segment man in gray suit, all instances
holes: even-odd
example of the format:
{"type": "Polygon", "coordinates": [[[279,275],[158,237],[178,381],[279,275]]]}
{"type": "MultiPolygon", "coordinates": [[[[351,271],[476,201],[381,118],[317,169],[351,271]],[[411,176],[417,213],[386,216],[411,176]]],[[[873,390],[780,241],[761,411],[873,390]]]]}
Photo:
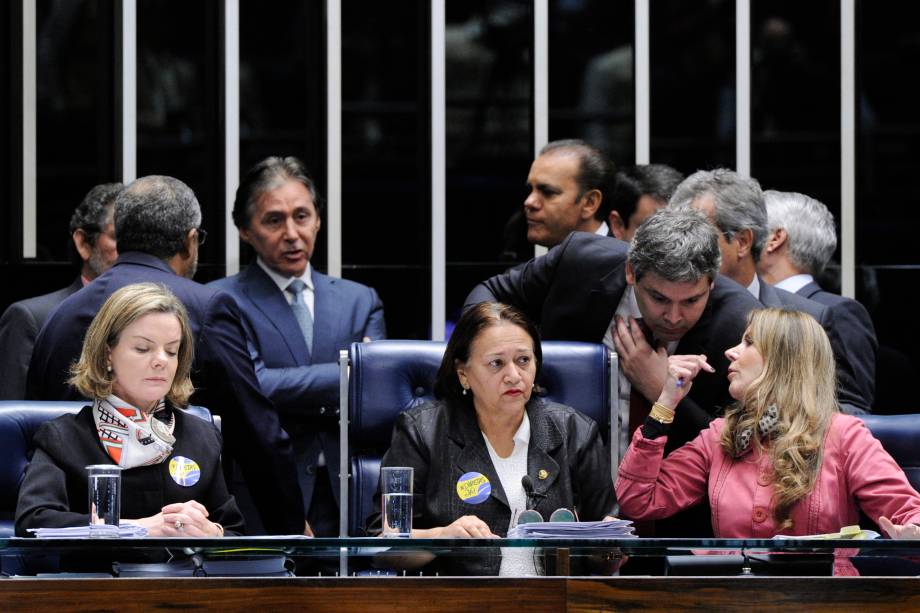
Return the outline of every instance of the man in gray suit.
{"type": "Polygon", "coordinates": [[[26,379],[35,339],[48,315],[66,298],[80,289],[108,269],[118,257],[113,222],[113,209],[115,198],[123,189],[121,182],[96,185],[87,194],[74,212],[70,221],[70,230],[74,248],[73,258],[81,267],[80,275],[67,287],[53,292],[13,303],[9,306],[0,319],[0,400],[17,400],[25,398],[26,379]]]}
{"type": "Polygon", "coordinates": [[[838,384],[838,398],[842,411],[855,414],[871,411],[874,391],[874,379],[865,371],[863,358],[852,351],[843,337],[832,309],[809,298],[772,285],[757,275],[757,263],[761,260],[767,236],[767,211],[763,192],[755,179],[742,176],[728,169],[717,169],[710,171],[698,171],[685,179],[676,189],[669,204],[671,208],[692,207],[702,212],[719,231],[719,244],[722,255],[720,272],[743,286],[765,306],[792,309],[810,314],[822,325],[827,333],[835,354],[838,384]]]}

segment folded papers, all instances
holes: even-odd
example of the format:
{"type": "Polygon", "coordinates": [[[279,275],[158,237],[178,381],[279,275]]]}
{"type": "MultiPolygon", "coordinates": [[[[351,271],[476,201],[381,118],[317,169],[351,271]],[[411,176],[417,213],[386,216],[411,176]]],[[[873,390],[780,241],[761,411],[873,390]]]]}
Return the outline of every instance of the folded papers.
{"type": "Polygon", "coordinates": [[[578,539],[605,539],[636,538],[631,520],[616,520],[585,522],[537,522],[520,524],[508,532],[507,538],[578,539]]]}
{"type": "Polygon", "coordinates": [[[786,535],[777,535],[772,538],[782,540],[796,539],[794,540],[824,540],[839,539],[868,540],[880,538],[880,534],[872,530],[863,530],[857,525],[843,527],[839,532],[823,534],[794,536],[786,535]]]}
{"type": "Polygon", "coordinates": [[[46,528],[28,529],[38,538],[49,538],[58,539],[95,537],[120,538],[142,538],[147,536],[147,529],[139,525],[130,523],[124,523],[119,526],[110,525],[78,526],[59,528],[46,528]]]}

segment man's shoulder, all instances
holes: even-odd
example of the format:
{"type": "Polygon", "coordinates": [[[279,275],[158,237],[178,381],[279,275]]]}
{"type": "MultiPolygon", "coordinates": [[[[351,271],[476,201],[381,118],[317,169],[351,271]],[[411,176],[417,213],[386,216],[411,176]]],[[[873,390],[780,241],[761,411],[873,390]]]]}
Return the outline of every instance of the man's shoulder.
{"type": "Polygon", "coordinates": [[[711,293],[710,299],[713,305],[713,312],[742,312],[746,315],[751,310],[762,307],[761,303],[745,288],[731,279],[721,274],[716,276],[711,293]]]}
{"type": "Polygon", "coordinates": [[[587,232],[572,232],[557,248],[561,248],[568,257],[576,256],[588,259],[596,259],[604,261],[615,261],[624,260],[627,256],[630,244],[611,236],[603,236],[587,232]]]}
{"type": "Polygon", "coordinates": [[[346,295],[356,296],[375,295],[377,291],[372,288],[359,282],[337,277],[333,277],[314,271],[313,274],[314,288],[317,292],[322,291],[324,287],[333,287],[338,291],[346,295]]]}
{"type": "Polygon", "coordinates": [[[776,293],[782,306],[807,313],[811,315],[821,322],[827,311],[828,307],[816,301],[798,294],[793,293],[783,289],[774,287],[773,289],[776,293]]]}
{"type": "Polygon", "coordinates": [[[72,283],[70,286],[45,294],[28,298],[12,303],[4,314],[3,321],[8,320],[8,316],[20,321],[23,317],[33,320],[40,327],[49,314],[60,304],[79,289],[72,283]]]}

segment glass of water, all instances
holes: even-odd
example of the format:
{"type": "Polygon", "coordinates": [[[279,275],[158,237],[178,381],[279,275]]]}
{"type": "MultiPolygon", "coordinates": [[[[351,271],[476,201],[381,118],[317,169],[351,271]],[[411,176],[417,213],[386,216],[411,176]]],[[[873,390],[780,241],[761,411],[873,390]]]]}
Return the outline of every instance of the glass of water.
{"type": "Polygon", "coordinates": [[[88,475],[88,488],[90,519],[90,536],[107,536],[112,535],[112,529],[98,529],[101,525],[119,527],[120,517],[121,489],[121,467],[116,465],[91,465],[86,467],[88,475]],[[98,528],[94,535],[94,527],[98,528]]]}
{"type": "Polygon", "coordinates": [[[382,536],[407,538],[411,536],[412,524],[413,479],[413,467],[382,467],[381,472],[382,514],[382,536]]]}

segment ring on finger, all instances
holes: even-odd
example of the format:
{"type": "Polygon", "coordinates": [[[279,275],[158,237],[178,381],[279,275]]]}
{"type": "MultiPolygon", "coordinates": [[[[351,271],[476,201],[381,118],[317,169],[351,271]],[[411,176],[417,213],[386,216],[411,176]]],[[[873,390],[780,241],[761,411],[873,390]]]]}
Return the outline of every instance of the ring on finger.
{"type": "Polygon", "coordinates": [[[174,526],[177,531],[181,531],[183,526],[183,522],[179,519],[175,519],[174,526]]]}

